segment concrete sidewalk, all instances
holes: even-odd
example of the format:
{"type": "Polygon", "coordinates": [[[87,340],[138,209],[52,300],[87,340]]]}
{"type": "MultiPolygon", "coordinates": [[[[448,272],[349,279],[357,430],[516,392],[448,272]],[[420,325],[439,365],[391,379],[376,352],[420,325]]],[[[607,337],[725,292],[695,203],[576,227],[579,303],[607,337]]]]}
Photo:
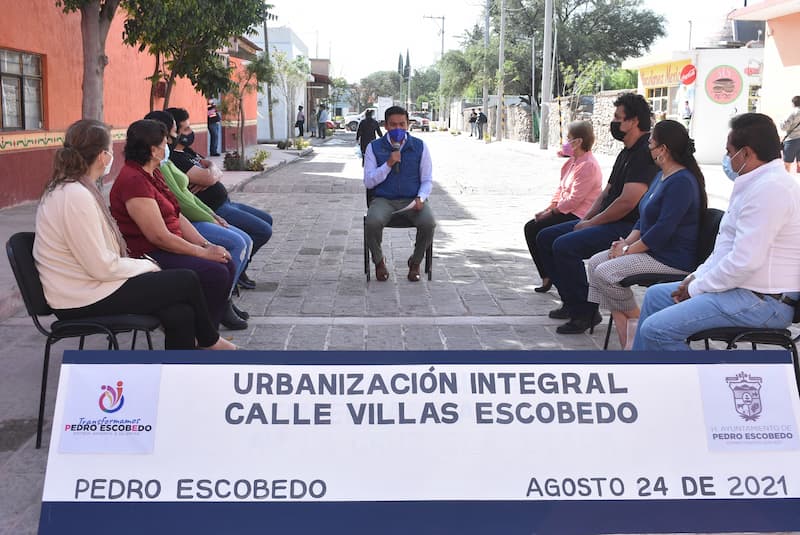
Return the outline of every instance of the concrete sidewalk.
{"type": "MultiPolygon", "coordinates": [[[[313,151],[313,146],[323,145],[323,140],[311,137],[312,146],[301,151],[295,150],[279,150],[273,145],[255,145],[247,148],[248,157],[260,150],[268,151],[270,155],[264,162],[265,170],[256,172],[248,171],[223,171],[222,181],[230,192],[238,191],[246,185],[252,178],[275,170],[302,157],[310,155],[313,151]]],[[[20,205],[0,210],[0,240],[4,245],[11,236],[18,232],[33,231],[35,226],[35,215],[38,204],[34,201],[20,205]]],[[[5,257],[0,263],[0,322],[12,316],[23,308],[23,303],[10,267],[5,257]]],[[[224,156],[210,157],[222,170],[224,156]]],[[[110,184],[106,184],[104,188],[106,196],[110,188],[110,184]]]]}

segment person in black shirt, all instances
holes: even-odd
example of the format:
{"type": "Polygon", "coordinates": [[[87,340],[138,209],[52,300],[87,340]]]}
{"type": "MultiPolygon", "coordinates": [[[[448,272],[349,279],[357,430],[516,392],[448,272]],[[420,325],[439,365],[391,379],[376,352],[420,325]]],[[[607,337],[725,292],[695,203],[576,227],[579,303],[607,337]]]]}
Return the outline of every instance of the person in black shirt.
{"type": "Polygon", "coordinates": [[[374,139],[384,136],[377,121],[373,117],[373,109],[368,109],[365,114],[365,118],[360,123],[357,130],[356,141],[360,141],[362,161],[362,168],[364,165],[364,156],[367,147],[374,139]]]}
{"type": "Polygon", "coordinates": [[[638,204],[658,170],[648,148],[649,131],[651,127],[651,110],[647,101],[639,94],[626,93],[619,96],[614,103],[616,108],[611,127],[612,137],[624,143],[624,147],[617,157],[607,185],[585,217],[579,221],[572,221],[550,227],[539,232],[536,241],[543,265],[559,292],[563,306],[550,312],[550,318],[570,320],[556,329],[559,334],[579,334],[589,330],[602,321],[597,304],[588,302],[588,282],[583,260],[609,247],[613,241],[629,234],[638,217],[638,204]]]}
{"type": "Polygon", "coordinates": [[[221,126],[221,117],[216,107],[214,100],[209,97],[207,107],[207,125],[210,139],[209,144],[209,152],[211,156],[220,156],[221,126]]]}
{"type": "MultiPolygon", "coordinates": [[[[195,137],[190,125],[188,112],[181,108],[170,108],[166,110],[175,118],[178,136],[170,152],[170,158],[176,166],[188,176],[190,183],[189,189],[218,215],[232,225],[242,230],[251,237],[253,244],[249,262],[260,248],[264,246],[272,236],[272,216],[266,212],[242,203],[230,202],[226,187],[220,182],[222,171],[212,162],[191,149],[195,137]]],[[[246,271],[242,271],[238,283],[240,287],[247,289],[255,289],[255,282],[247,276],[246,271]]]]}

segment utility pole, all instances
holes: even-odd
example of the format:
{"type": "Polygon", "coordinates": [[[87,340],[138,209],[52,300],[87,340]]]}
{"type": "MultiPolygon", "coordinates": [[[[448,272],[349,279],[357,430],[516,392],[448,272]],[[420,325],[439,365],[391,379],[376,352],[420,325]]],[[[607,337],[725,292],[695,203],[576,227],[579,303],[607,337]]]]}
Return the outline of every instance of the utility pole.
{"type": "Polygon", "coordinates": [[[484,47],[483,76],[484,74],[483,85],[483,104],[482,106],[484,114],[488,115],[488,63],[487,59],[488,55],[490,24],[490,9],[492,0],[486,0],[485,9],[484,47]]]}
{"type": "MultiPolygon", "coordinates": [[[[273,107],[272,96],[272,83],[267,83],[268,117],[269,132],[268,139],[270,140],[274,139],[273,107]]],[[[268,35],[267,21],[265,17],[263,23],[264,45],[264,53],[267,61],[271,63],[269,48],[268,35]]]]}
{"type": "Polygon", "coordinates": [[[543,51],[542,94],[542,108],[540,128],[540,149],[548,149],[549,125],[549,114],[552,95],[551,77],[552,63],[552,38],[553,16],[553,0],[545,0],[545,19],[543,51]]]}
{"type": "Polygon", "coordinates": [[[505,0],[501,0],[501,14],[500,31],[499,54],[498,90],[498,99],[496,117],[496,136],[498,141],[502,141],[503,137],[502,118],[502,113],[504,101],[504,44],[505,22],[505,0]]]}
{"type": "Polygon", "coordinates": [[[536,142],[536,117],[538,113],[538,106],[536,101],[535,84],[536,77],[535,74],[535,61],[536,57],[535,44],[535,34],[531,36],[532,42],[532,52],[531,56],[532,76],[531,83],[532,81],[531,98],[531,138],[532,142],[536,142]]]}
{"type": "Polygon", "coordinates": [[[444,125],[443,118],[444,98],[442,94],[442,83],[443,79],[442,75],[443,63],[444,47],[445,25],[445,16],[432,16],[426,15],[422,18],[433,19],[439,19],[441,23],[440,33],[441,37],[441,50],[439,70],[439,119],[443,127],[444,125]]]}

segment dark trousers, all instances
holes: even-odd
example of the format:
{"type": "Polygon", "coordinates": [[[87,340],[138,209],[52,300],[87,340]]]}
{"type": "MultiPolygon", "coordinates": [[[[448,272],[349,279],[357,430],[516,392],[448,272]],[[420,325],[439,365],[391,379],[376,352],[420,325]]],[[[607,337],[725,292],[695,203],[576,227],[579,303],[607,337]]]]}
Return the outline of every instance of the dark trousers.
{"type": "Polygon", "coordinates": [[[93,304],[80,308],[56,310],[55,314],[60,319],[78,319],[93,316],[101,316],[123,314],[147,314],[157,316],[160,320],[165,332],[165,349],[194,349],[196,343],[201,347],[208,347],[216,343],[219,337],[217,330],[210,320],[207,305],[200,285],[200,281],[195,272],[187,269],[172,269],[158,272],[146,273],[129,279],[116,291],[107,297],[93,304]]]}
{"type": "Polygon", "coordinates": [[[180,269],[190,269],[195,272],[199,280],[208,307],[209,315],[213,327],[217,329],[228,302],[230,291],[234,282],[236,266],[233,262],[222,263],[191,256],[172,253],[161,250],[156,250],[149,253],[159,264],[163,270],[180,269]]]}
{"type": "Polygon", "coordinates": [[[566,222],[575,220],[579,218],[573,214],[565,214],[557,213],[538,219],[533,219],[527,222],[524,227],[524,232],[527,245],[532,258],[536,266],[540,279],[548,278],[551,276],[544,271],[541,260],[540,260],[536,243],[536,237],[539,232],[545,228],[566,222]]]}
{"type": "Polygon", "coordinates": [[[562,301],[572,318],[589,318],[598,310],[598,304],[588,302],[588,280],[583,260],[603,250],[608,249],[613,241],[628,235],[633,227],[633,223],[623,221],[590,227],[579,230],[573,230],[578,221],[575,220],[548,227],[538,233],[536,243],[543,271],[548,274],[558,290],[562,301]]]}
{"type": "Polygon", "coordinates": [[[303,137],[304,135],[304,123],[302,122],[298,122],[297,125],[297,127],[299,131],[299,137],[303,137]]]}

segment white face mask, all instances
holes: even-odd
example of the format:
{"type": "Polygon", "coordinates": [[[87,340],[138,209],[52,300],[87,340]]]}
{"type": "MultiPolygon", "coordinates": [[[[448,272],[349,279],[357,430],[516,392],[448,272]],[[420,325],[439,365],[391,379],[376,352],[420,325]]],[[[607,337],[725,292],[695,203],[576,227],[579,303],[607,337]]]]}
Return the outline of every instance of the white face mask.
{"type": "Polygon", "coordinates": [[[114,157],[113,153],[109,151],[104,151],[110,156],[110,160],[109,161],[106,165],[103,171],[103,176],[110,174],[114,159],[114,157]]]}
{"type": "Polygon", "coordinates": [[[165,155],[161,162],[163,164],[168,162],[169,161],[170,153],[170,148],[168,144],[165,147],[165,155]]]}

